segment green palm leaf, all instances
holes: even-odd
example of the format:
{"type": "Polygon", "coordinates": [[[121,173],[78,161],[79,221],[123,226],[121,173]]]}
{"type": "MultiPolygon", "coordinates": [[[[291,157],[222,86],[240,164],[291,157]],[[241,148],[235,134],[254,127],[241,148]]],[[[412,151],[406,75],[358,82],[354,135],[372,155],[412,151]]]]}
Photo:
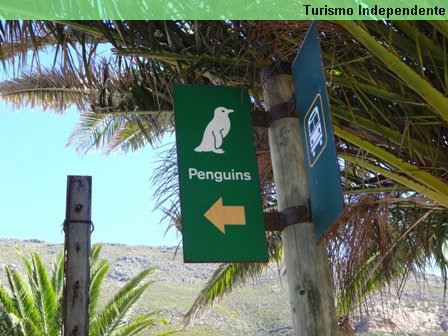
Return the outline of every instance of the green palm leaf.
{"type": "Polygon", "coordinates": [[[58,335],[61,322],[58,318],[57,310],[58,311],[60,307],[59,307],[56,294],[52,285],[51,280],[44,266],[40,257],[37,253],[31,253],[31,259],[33,264],[33,268],[35,272],[36,284],[36,289],[33,291],[35,295],[35,302],[36,304],[43,323],[42,330],[45,334],[51,336],[58,335]]]}
{"type": "Polygon", "coordinates": [[[186,314],[184,318],[183,324],[186,325],[190,324],[200,311],[209,306],[221,298],[226,294],[230,293],[234,287],[242,284],[251,278],[253,279],[258,278],[262,271],[267,265],[262,263],[227,263],[225,264],[221,264],[215,271],[197,297],[194,303],[186,314]]]}
{"type": "Polygon", "coordinates": [[[341,21],[337,23],[346,29],[386,66],[405,82],[429,104],[434,108],[445,121],[448,121],[448,99],[441,92],[434,88],[428,80],[413,70],[398,56],[395,53],[388,50],[370,35],[368,31],[358,23],[351,21],[341,21]]]}
{"type": "MultiPolygon", "coordinates": [[[[337,117],[333,121],[338,127],[345,128],[343,122],[337,120],[339,119],[353,123],[366,132],[364,133],[370,132],[382,137],[386,137],[396,145],[394,146],[400,146],[403,142],[404,134],[398,130],[391,128],[390,126],[382,125],[363,117],[358,114],[351,113],[348,111],[338,107],[332,107],[333,117],[337,117]]],[[[420,155],[425,157],[435,164],[448,164],[448,154],[440,150],[432,144],[428,144],[417,138],[411,138],[409,141],[410,148],[409,149],[410,152],[415,151],[420,155]]],[[[348,133],[352,129],[347,129],[348,133]]]]}
{"type": "MultiPolygon", "coordinates": [[[[40,266],[34,259],[37,257],[30,251],[31,259],[32,260],[28,260],[21,250],[17,250],[27,271],[28,283],[31,288],[30,293],[32,295],[34,303],[34,307],[39,315],[41,321],[39,327],[41,327],[44,332],[48,332],[46,323],[46,319],[44,299],[45,294],[42,290],[42,288],[39,277],[40,277],[39,273],[43,271],[42,268],[38,269],[38,266],[43,267],[40,262],[40,266]]],[[[43,270],[46,274],[45,268],[43,270]]],[[[38,321],[34,321],[35,324],[38,321]]]]}
{"type": "Polygon", "coordinates": [[[23,318],[20,322],[21,328],[21,333],[22,331],[23,335],[30,336],[41,336],[42,334],[42,329],[41,329],[32,321],[31,320],[27,318],[23,318]]]}
{"type": "MultiPolygon", "coordinates": [[[[159,317],[154,317],[160,312],[154,311],[154,312],[146,314],[140,316],[135,319],[130,323],[122,327],[112,334],[115,336],[131,336],[136,335],[153,324],[157,323],[168,324],[167,320],[159,317]]],[[[167,335],[177,331],[172,331],[167,333],[167,335]]]]}
{"type": "Polygon", "coordinates": [[[361,148],[376,156],[385,162],[392,165],[411,178],[429,188],[429,191],[435,192],[435,195],[431,193],[431,197],[440,204],[448,208],[448,190],[444,181],[417,167],[404,161],[404,160],[356,136],[351,133],[345,131],[335,125],[334,130],[335,134],[355,144],[361,148]]]}
{"type": "Polygon", "coordinates": [[[63,289],[64,273],[64,258],[62,253],[60,253],[56,258],[56,259],[53,264],[51,272],[51,284],[56,295],[59,296],[63,289]]]}
{"type": "Polygon", "coordinates": [[[14,335],[13,330],[15,323],[13,316],[18,317],[19,313],[16,307],[15,303],[13,299],[3,286],[0,286],[0,331],[5,335],[14,335]]]}
{"type": "Polygon", "coordinates": [[[102,245],[96,244],[92,246],[90,253],[90,258],[91,270],[95,268],[100,260],[99,258],[101,250],[102,250],[102,245]]]}
{"type": "Polygon", "coordinates": [[[17,271],[7,268],[6,269],[7,279],[12,292],[12,298],[18,315],[16,316],[20,319],[24,318],[28,320],[28,324],[33,325],[42,326],[42,320],[40,315],[35,307],[34,299],[32,294],[30,285],[27,283],[17,271]]]}
{"type": "Polygon", "coordinates": [[[122,287],[106,305],[103,311],[101,312],[93,319],[91,327],[91,335],[96,336],[112,335],[112,332],[123,324],[123,319],[133,305],[150,285],[154,283],[154,281],[149,281],[139,285],[146,277],[154,271],[153,269],[146,269],[138,274],[122,287]]]}
{"type": "Polygon", "coordinates": [[[101,292],[101,285],[106,277],[110,269],[110,266],[108,262],[104,260],[98,261],[93,264],[91,270],[90,286],[89,295],[89,319],[92,323],[95,317],[97,312],[97,308],[98,300],[100,296],[101,292]]]}

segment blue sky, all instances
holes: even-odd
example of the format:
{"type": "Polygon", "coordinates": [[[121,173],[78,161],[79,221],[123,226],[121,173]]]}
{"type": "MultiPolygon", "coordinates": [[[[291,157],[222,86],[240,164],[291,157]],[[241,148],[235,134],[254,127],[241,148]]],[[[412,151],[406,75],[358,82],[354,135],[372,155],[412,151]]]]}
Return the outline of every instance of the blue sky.
{"type": "Polygon", "coordinates": [[[24,239],[35,238],[60,244],[65,240],[61,228],[65,215],[65,204],[67,175],[91,175],[93,180],[92,218],[96,227],[91,237],[93,242],[107,242],[144,245],[177,245],[181,238],[172,230],[164,237],[166,225],[159,225],[162,211],[153,211],[152,188],[149,178],[156,165],[157,155],[156,151],[148,147],[138,152],[105,156],[100,153],[90,153],[84,156],[79,156],[73,146],[66,147],[68,136],[78,120],[79,114],[75,109],[70,109],[64,116],[27,108],[15,111],[0,101],[0,237],[24,239]]]}

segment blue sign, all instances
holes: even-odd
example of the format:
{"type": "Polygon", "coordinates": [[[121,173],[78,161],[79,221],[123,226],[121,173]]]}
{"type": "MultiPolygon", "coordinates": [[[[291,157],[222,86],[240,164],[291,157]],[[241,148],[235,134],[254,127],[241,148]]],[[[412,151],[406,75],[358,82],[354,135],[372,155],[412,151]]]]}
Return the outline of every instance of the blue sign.
{"type": "Polygon", "coordinates": [[[293,64],[293,72],[295,91],[296,107],[299,118],[299,125],[301,133],[311,207],[312,220],[314,224],[316,238],[319,239],[332,225],[339,217],[343,210],[343,200],[340,176],[331,125],[330,110],[325,79],[323,73],[320,48],[316,23],[314,21],[310,27],[293,64]]]}

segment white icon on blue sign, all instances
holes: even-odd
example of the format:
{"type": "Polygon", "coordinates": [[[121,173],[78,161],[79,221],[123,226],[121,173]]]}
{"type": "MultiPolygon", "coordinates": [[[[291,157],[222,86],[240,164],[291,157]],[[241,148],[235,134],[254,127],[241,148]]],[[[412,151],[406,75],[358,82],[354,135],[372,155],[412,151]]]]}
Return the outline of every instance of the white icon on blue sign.
{"type": "Polygon", "coordinates": [[[327,138],[325,125],[325,121],[323,115],[323,108],[321,95],[317,94],[309,108],[305,116],[304,121],[304,129],[306,137],[308,158],[309,166],[313,167],[321,155],[325,148],[327,143],[327,138]]]}
{"type": "Polygon", "coordinates": [[[319,111],[318,106],[315,106],[308,121],[308,129],[310,136],[310,143],[311,151],[314,158],[316,155],[316,148],[319,144],[321,147],[323,143],[322,139],[323,137],[322,126],[321,121],[319,115],[319,111]]]}

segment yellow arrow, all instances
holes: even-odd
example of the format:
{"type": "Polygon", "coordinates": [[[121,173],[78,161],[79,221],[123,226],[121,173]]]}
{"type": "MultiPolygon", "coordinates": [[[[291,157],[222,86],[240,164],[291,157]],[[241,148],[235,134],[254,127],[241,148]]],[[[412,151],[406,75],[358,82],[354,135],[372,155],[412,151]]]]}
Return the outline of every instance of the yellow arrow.
{"type": "Polygon", "coordinates": [[[223,233],[225,234],[225,225],[246,225],[245,210],[244,206],[224,206],[222,200],[221,196],[204,214],[205,217],[223,233]]]}

